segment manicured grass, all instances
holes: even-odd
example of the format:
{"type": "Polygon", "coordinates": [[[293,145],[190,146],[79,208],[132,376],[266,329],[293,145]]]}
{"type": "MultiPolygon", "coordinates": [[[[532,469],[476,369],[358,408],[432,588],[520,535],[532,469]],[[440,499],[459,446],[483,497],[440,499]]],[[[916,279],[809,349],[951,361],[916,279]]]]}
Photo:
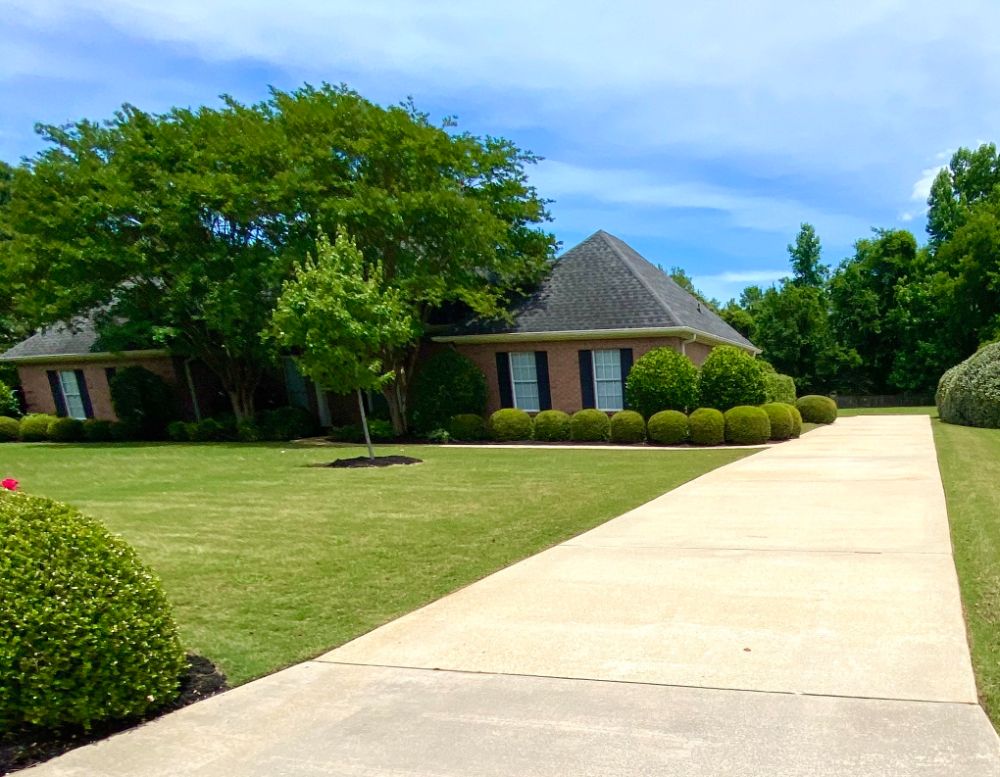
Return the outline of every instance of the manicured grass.
{"type": "Polygon", "coordinates": [[[318,654],[515,561],[590,528],[707,471],[753,453],[746,450],[631,451],[540,450],[495,450],[422,446],[379,448],[381,454],[400,453],[424,459],[424,464],[378,469],[331,470],[307,465],[360,454],[360,449],[267,444],[53,445],[4,444],[0,449],[1,477],[17,477],[24,490],[75,504],[126,537],[161,577],[178,619],[186,647],[214,659],[236,684],[318,654]]]}
{"type": "Polygon", "coordinates": [[[937,416],[937,409],[933,406],[916,406],[912,407],[863,408],[847,408],[838,410],[838,416],[877,415],[926,415],[937,416]]]}
{"type": "Polygon", "coordinates": [[[982,429],[947,424],[934,420],[934,430],[939,462],[946,494],[956,566],[960,582],[973,661],[981,702],[994,724],[1000,728],[1000,430],[982,429]]]}

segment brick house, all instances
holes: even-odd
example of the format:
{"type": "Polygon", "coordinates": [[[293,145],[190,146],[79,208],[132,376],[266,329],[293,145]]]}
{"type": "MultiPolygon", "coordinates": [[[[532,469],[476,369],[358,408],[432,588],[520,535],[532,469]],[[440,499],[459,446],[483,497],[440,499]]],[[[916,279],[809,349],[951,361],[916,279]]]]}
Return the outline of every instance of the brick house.
{"type": "Polygon", "coordinates": [[[618,238],[600,230],[560,256],[550,274],[535,293],[512,308],[510,321],[469,321],[432,337],[433,342],[450,345],[473,360],[486,374],[489,392],[487,413],[503,407],[517,407],[532,412],[552,408],[572,412],[586,407],[612,411],[624,409],[624,382],[635,359],[654,348],[666,346],[686,354],[699,366],[714,346],[726,344],[757,354],[759,349],[659,269],[618,238]]]}

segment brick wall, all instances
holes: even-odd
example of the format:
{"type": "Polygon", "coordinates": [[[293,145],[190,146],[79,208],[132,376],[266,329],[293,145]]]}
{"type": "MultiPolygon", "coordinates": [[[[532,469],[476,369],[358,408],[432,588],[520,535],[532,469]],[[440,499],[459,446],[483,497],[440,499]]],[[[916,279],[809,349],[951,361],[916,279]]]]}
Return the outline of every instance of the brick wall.
{"type": "MultiPolygon", "coordinates": [[[[649,350],[659,347],[670,347],[680,352],[683,339],[675,337],[648,338],[554,341],[476,344],[456,344],[456,349],[474,361],[483,371],[487,378],[489,393],[487,412],[491,413],[501,407],[496,361],[496,352],[537,351],[547,352],[552,408],[574,413],[582,407],[579,360],[578,351],[620,348],[631,348],[636,360],[649,350]]],[[[695,342],[687,344],[685,348],[687,354],[698,366],[704,361],[711,349],[707,344],[695,342]]]]}
{"type": "Polygon", "coordinates": [[[110,367],[119,368],[135,365],[141,366],[160,376],[168,383],[177,386],[179,391],[185,390],[169,357],[150,357],[138,359],[72,362],[67,361],[54,364],[19,365],[18,372],[28,412],[56,414],[56,409],[47,374],[47,370],[82,370],[86,383],[95,418],[117,420],[111,401],[106,369],[110,367]]]}

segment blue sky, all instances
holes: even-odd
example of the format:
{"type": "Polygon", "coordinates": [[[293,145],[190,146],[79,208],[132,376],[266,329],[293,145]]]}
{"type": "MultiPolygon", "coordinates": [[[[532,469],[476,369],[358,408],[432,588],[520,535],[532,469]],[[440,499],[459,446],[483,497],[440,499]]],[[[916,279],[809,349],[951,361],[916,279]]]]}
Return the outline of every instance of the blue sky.
{"type": "Polygon", "coordinates": [[[521,2],[384,2],[180,0],[0,0],[0,158],[13,162],[40,149],[33,123],[106,118],[124,101],[155,112],[176,105],[212,104],[222,92],[250,102],[265,97],[268,85],[291,89],[305,82],[344,82],[383,104],[411,96],[434,117],[457,115],[462,129],[506,136],[547,159],[531,175],[541,194],[553,199],[554,230],[566,248],[600,227],[620,236],[657,264],[684,267],[707,293],[726,300],[749,282],[769,283],[787,273],[787,246],[803,220],[816,225],[831,265],[850,254],[852,243],[875,226],[911,228],[923,241],[926,190],[935,172],[957,147],[1000,138],[1000,3],[897,0],[822,2],[521,2]]]}

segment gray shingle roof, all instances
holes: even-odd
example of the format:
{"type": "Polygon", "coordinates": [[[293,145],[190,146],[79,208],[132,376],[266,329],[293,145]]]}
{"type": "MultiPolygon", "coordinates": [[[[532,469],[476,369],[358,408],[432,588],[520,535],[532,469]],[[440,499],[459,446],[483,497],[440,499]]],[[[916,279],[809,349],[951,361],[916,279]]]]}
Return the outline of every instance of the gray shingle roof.
{"type": "MultiPolygon", "coordinates": [[[[61,322],[42,329],[0,355],[0,361],[16,361],[28,359],[40,361],[47,357],[84,356],[95,354],[107,353],[109,349],[102,344],[96,329],[93,315],[84,315],[74,319],[69,323],[61,322]]],[[[157,346],[148,346],[154,350],[157,346]]]]}
{"type": "Polygon", "coordinates": [[[550,274],[542,283],[537,291],[512,309],[513,322],[473,320],[449,330],[444,336],[539,333],[660,328],[682,328],[702,333],[751,349],[754,345],[660,270],[620,239],[601,230],[566,252],[554,264],[550,274]]]}

